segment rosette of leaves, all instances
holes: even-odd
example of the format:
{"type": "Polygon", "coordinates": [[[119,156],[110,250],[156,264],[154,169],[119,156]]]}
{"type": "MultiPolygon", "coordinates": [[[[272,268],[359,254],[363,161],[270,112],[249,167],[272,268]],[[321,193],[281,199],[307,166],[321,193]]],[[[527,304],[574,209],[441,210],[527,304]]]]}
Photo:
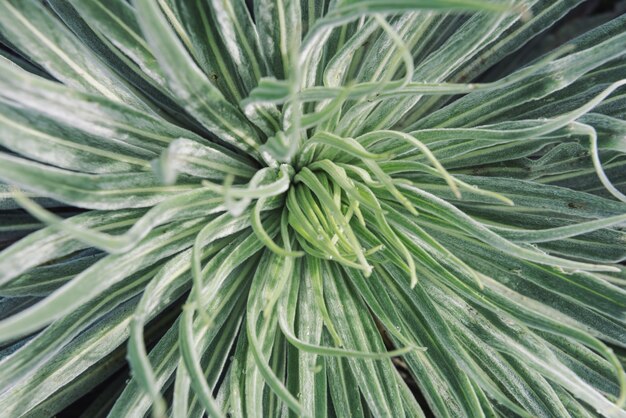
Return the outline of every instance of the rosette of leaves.
{"type": "Polygon", "coordinates": [[[626,239],[626,121],[626,17],[566,22],[589,30],[554,48],[541,37],[582,1],[576,0],[481,1],[467,0],[256,0],[247,5],[241,0],[5,0],[0,2],[0,246],[0,417],[52,416],[91,391],[84,417],[320,416],[339,417],[625,417],[626,239]]]}

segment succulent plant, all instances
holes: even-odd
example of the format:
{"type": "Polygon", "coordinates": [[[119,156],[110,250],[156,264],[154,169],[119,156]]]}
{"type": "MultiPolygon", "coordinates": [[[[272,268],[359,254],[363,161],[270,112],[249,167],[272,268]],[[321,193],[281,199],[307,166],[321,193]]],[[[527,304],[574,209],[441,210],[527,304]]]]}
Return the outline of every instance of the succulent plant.
{"type": "Polygon", "coordinates": [[[571,14],[583,0],[136,0],[2,0],[0,10],[0,416],[166,417],[287,417],[626,417],[626,269],[626,88],[626,16],[571,14]]]}

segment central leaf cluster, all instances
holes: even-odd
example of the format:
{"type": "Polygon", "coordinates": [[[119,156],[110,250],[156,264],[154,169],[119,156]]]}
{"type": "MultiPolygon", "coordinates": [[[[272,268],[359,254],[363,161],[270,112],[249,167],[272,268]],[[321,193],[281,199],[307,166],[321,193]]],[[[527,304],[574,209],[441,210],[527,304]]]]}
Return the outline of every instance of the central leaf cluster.
{"type": "MultiPolygon", "coordinates": [[[[320,132],[308,139],[295,156],[295,169],[289,164],[275,165],[258,170],[248,184],[247,193],[239,194],[223,187],[215,187],[224,193],[227,202],[233,197],[258,197],[252,216],[252,225],[258,237],[273,251],[283,256],[309,256],[338,262],[345,266],[361,270],[365,276],[371,275],[375,263],[386,258],[388,254],[377,260],[377,252],[381,250],[391,251],[394,257],[401,260],[414,284],[416,280],[414,261],[402,238],[389,224],[386,215],[391,211],[417,213],[408,198],[399,190],[395,180],[382,167],[394,164],[393,155],[387,152],[375,153],[368,151],[364,146],[398,139],[398,134],[378,133],[374,135],[365,135],[357,139],[341,137],[327,132],[320,132]],[[282,211],[282,215],[268,218],[282,221],[262,222],[262,213],[266,210],[282,211]],[[268,170],[274,172],[273,181],[269,180],[268,170]],[[276,200],[283,202],[275,204],[276,200]]],[[[442,169],[444,177],[450,176],[442,169]]],[[[242,199],[244,204],[251,201],[242,199]]]]}

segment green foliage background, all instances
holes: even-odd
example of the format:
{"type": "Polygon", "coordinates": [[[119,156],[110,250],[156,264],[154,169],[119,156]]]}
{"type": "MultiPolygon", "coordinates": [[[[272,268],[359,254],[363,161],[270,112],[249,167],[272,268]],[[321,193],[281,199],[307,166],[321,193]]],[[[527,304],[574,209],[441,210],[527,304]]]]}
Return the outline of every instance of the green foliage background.
{"type": "Polygon", "coordinates": [[[248,6],[241,0],[0,0],[0,371],[0,417],[52,417],[97,387],[81,416],[140,417],[264,416],[357,417],[626,417],[626,350],[626,195],[626,15],[574,16],[583,0],[255,0],[248,6]],[[119,372],[128,362],[132,377],[119,372]]]}

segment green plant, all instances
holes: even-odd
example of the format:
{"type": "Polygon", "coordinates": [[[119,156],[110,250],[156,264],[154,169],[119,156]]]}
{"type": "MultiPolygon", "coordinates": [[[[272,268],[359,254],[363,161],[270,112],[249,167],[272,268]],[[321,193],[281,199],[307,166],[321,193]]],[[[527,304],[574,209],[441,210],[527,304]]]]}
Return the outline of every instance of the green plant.
{"type": "Polygon", "coordinates": [[[626,184],[626,47],[626,15],[605,22],[583,17],[562,27],[598,26],[555,48],[541,36],[582,0],[479,1],[466,0],[255,0],[249,10],[242,0],[2,0],[0,10],[0,244],[0,416],[52,416],[103,382],[83,416],[211,416],[256,416],[419,417],[432,412],[437,417],[523,416],[542,417],[625,417],[626,277],[626,196],[618,190],[626,184]],[[121,371],[129,361],[132,379],[121,371]]]}

